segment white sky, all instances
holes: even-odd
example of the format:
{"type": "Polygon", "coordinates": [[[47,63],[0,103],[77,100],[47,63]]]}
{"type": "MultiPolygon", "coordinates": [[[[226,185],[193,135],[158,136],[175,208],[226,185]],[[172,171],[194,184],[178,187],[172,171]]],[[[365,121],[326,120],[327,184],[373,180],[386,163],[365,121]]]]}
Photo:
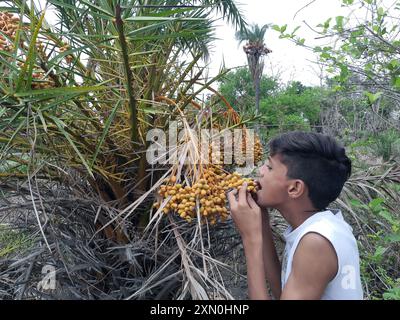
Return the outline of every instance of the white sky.
{"type": "MultiPolygon", "coordinates": [[[[348,8],[341,8],[341,0],[317,0],[302,10],[294,17],[297,11],[312,1],[309,0],[236,0],[242,9],[248,23],[255,23],[262,25],[269,23],[280,25],[288,24],[287,31],[291,31],[297,26],[302,26],[296,33],[307,40],[305,44],[318,43],[318,45],[327,44],[324,42],[313,40],[317,35],[303,23],[304,19],[310,27],[315,28],[319,23],[323,23],[329,18],[341,15],[346,16],[350,13],[348,8]]],[[[273,51],[265,60],[264,74],[269,75],[281,74],[281,80],[285,82],[297,79],[307,85],[319,85],[318,67],[307,60],[316,61],[315,55],[307,49],[297,46],[286,39],[279,39],[279,33],[272,29],[266,31],[265,44],[273,51]]],[[[218,71],[224,56],[225,67],[233,67],[248,64],[241,45],[236,41],[234,28],[220,22],[216,32],[217,40],[211,56],[211,63],[210,76],[218,71]]]]}

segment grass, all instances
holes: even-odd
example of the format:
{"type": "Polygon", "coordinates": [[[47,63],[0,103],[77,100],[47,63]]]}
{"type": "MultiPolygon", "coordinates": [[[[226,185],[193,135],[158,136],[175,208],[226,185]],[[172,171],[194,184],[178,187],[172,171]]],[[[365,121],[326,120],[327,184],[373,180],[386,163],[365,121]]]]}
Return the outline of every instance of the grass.
{"type": "Polygon", "coordinates": [[[15,253],[23,253],[31,247],[34,241],[30,235],[25,232],[18,231],[12,229],[6,225],[0,225],[0,258],[6,258],[10,256],[15,253]]]}

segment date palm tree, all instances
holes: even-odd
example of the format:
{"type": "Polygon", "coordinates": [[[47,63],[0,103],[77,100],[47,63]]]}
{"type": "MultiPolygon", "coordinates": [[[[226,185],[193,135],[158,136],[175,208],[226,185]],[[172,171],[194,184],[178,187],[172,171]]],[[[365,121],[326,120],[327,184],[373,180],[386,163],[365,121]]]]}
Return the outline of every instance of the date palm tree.
{"type": "MultiPolygon", "coordinates": [[[[182,270],[159,268],[156,257],[153,265],[146,265],[143,269],[155,272],[138,290],[133,288],[125,295],[151,293],[155,283],[166,288],[178,288],[176,296],[202,298],[207,296],[204,288],[210,285],[221,288],[217,279],[211,279],[207,270],[215,270],[209,257],[192,257],[193,252],[206,254],[202,236],[198,242],[200,223],[191,225],[180,223],[179,227],[197,230],[192,238],[179,234],[180,229],[169,226],[176,222],[175,217],[156,214],[151,208],[157,189],[172,170],[168,165],[151,166],[145,157],[148,144],[146,137],[150,130],[159,129],[167,133],[169,121],[176,121],[188,127],[204,121],[205,104],[201,105],[201,93],[224,75],[227,71],[210,80],[204,77],[204,62],[209,44],[213,39],[214,24],[210,17],[220,14],[239,29],[246,25],[233,0],[201,0],[188,2],[183,0],[101,0],[97,1],[77,0],[47,0],[59,20],[51,24],[46,21],[47,13],[29,0],[1,1],[0,16],[0,84],[0,182],[8,185],[15,182],[29,185],[38,224],[48,252],[52,253],[51,236],[41,222],[47,221],[45,208],[34,201],[43,203],[38,183],[49,184],[56,183],[71,190],[71,194],[92,199],[99,205],[96,217],[86,223],[87,231],[96,228],[95,236],[120,245],[132,244],[137,237],[153,237],[149,230],[158,231],[158,222],[170,233],[164,240],[175,238],[176,242],[156,242],[155,251],[160,252],[161,245],[172,245],[174,254],[169,261],[172,265],[181,257],[182,264],[175,265],[182,270]],[[171,277],[170,272],[176,272],[177,277],[171,277]],[[152,220],[156,215],[161,219],[152,220]]],[[[70,214],[71,225],[75,225],[74,215],[70,214]]],[[[85,250],[91,251],[92,247],[86,246],[85,250]]],[[[221,116],[221,124],[227,118],[221,116]]],[[[218,119],[217,114],[209,119],[218,119]]]]}
{"type": "MultiPolygon", "coordinates": [[[[26,129],[39,119],[35,125],[39,138],[35,140],[36,151],[46,148],[65,164],[70,164],[82,173],[87,173],[92,186],[108,201],[115,200],[123,207],[125,202],[137,199],[137,195],[128,192],[133,181],[139,183],[134,190],[144,190],[149,187],[144,153],[146,132],[166,121],[171,110],[163,110],[164,97],[186,105],[197,98],[188,92],[199,92],[191,89],[201,77],[199,61],[207,56],[207,49],[213,38],[213,22],[209,17],[212,12],[219,12],[239,29],[246,25],[233,0],[208,0],[194,1],[189,5],[183,0],[142,1],[138,0],[101,0],[94,3],[82,0],[48,0],[59,19],[56,25],[51,27],[37,7],[30,8],[24,0],[11,1],[3,1],[6,5],[0,32],[0,71],[8,76],[0,80],[0,104],[5,107],[0,110],[0,159],[15,158],[12,151],[17,148],[18,154],[29,152],[26,146],[26,129]],[[127,164],[140,168],[127,180],[127,164]]],[[[46,167],[48,175],[54,170],[46,167]]]]}
{"type": "MultiPolygon", "coordinates": [[[[269,48],[267,48],[264,42],[265,34],[267,30],[270,26],[270,24],[266,24],[260,27],[258,24],[254,24],[242,30],[237,31],[236,38],[240,43],[245,42],[243,49],[247,57],[248,65],[252,77],[255,90],[255,115],[258,116],[259,114],[260,92],[260,83],[263,71],[264,65],[264,56],[272,52],[269,48]]],[[[256,125],[257,130],[258,132],[258,125],[256,125]]]]}

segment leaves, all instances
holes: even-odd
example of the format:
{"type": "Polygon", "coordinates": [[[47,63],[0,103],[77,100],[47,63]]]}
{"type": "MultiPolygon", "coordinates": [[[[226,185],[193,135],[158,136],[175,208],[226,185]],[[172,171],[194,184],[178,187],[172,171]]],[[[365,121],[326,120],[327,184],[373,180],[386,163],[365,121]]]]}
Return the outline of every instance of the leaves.
{"type": "Polygon", "coordinates": [[[393,233],[388,235],[384,238],[385,242],[395,243],[400,242],[400,233],[393,233]]]}
{"type": "MultiPolygon", "coordinates": [[[[177,120],[189,127],[197,124],[203,111],[190,107],[199,105],[203,92],[223,75],[225,71],[213,78],[206,77],[204,63],[213,35],[214,18],[221,15],[241,28],[246,25],[234,1],[208,0],[189,6],[182,1],[153,1],[148,6],[139,1],[123,2],[120,17],[117,11],[119,1],[49,0],[59,20],[50,29],[44,18],[37,13],[33,0],[28,7],[25,0],[10,1],[16,12],[25,11],[24,18],[28,27],[22,31],[15,54],[0,51],[0,69],[7,75],[0,80],[1,103],[0,112],[0,156],[2,163],[11,163],[31,152],[30,181],[34,190],[37,177],[41,182],[58,181],[60,190],[65,187],[73,196],[80,194],[86,198],[95,197],[97,203],[107,203],[106,210],[100,209],[95,216],[85,220],[91,231],[90,238],[98,227],[106,227],[109,239],[122,245],[126,239],[119,237],[121,212],[130,213],[130,203],[134,203],[134,219],[125,223],[130,235],[138,235],[138,221],[149,221],[149,204],[162,175],[171,173],[163,166],[150,169],[145,157],[146,133],[153,128],[166,128],[170,120],[177,120]],[[136,102],[138,140],[136,145],[132,143],[130,132],[132,121],[132,101],[136,102]],[[19,79],[18,90],[14,88],[19,79]],[[195,84],[199,79],[203,85],[195,84]],[[186,120],[186,111],[190,116],[186,120]]],[[[191,257],[201,251],[205,237],[186,242],[187,231],[183,232],[185,245],[170,261],[177,269],[171,273],[184,279],[193,272],[191,293],[180,288],[180,281],[175,289],[174,276],[167,282],[149,276],[143,284],[152,290],[158,288],[160,283],[174,286],[169,291],[175,290],[185,298],[190,294],[206,299],[209,285],[219,288],[219,281],[208,273],[200,273],[197,268],[216,270],[214,261],[195,258],[184,271],[174,262],[179,255],[191,257]]],[[[66,208],[65,202],[55,211],[46,207],[46,201],[36,204],[36,195],[44,195],[42,187],[40,191],[30,190],[33,204],[39,213],[49,213],[43,221],[54,221],[53,217],[66,208]]],[[[26,173],[1,172],[0,178],[27,179],[26,173]]],[[[71,206],[68,216],[72,226],[78,221],[71,206]]],[[[173,241],[175,232],[180,232],[183,224],[178,224],[168,236],[173,241]]],[[[88,297],[110,297],[109,293],[94,294],[88,291],[88,297]]],[[[198,236],[202,226],[189,226],[198,236]]],[[[101,266],[112,271],[108,261],[117,261],[113,257],[101,266]]],[[[146,259],[146,268],[155,269],[151,261],[146,259]]],[[[149,256],[162,253],[159,246],[149,256]]],[[[218,114],[213,119],[226,120],[218,114]]],[[[164,279],[164,271],[157,273],[164,279]]],[[[227,291],[222,295],[231,298],[227,291]]],[[[265,32],[266,26],[257,31],[265,32]]],[[[167,273],[172,270],[164,265],[167,273]]],[[[103,257],[111,257],[108,251],[103,257]]]]}
{"type": "Polygon", "coordinates": [[[73,95],[74,97],[77,94],[82,94],[96,92],[96,91],[111,90],[108,87],[99,85],[100,86],[93,86],[71,87],[65,87],[57,88],[43,89],[31,90],[24,92],[19,92],[15,94],[15,97],[21,98],[28,97],[33,98],[36,100],[48,100],[52,99],[56,97],[73,95]]]}
{"type": "Polygon", "coordinates": [[[378,246],[375,251],[372,257],[372,259],[379,263],[383,258],[384,253],[386,252],[387,248],[380,246],[378,246]]]}
{"type": "Polygon", "coordinates": [[[123,20],[129,22],[164,22],[169,21],[167,22],[187,21],[206,21],[206,19],[204,18],[194,18],[174,17],[169,17],[149,16],[138,16],[134,17],[130,17],[123,20]]]}
{"type": "Polygon", "coordinates": [[[368,98],[369,102],[372,104],[376,102],[382,95],[382,92],[373,93],[365,91],[364,93],[368,98]]]}
{"type": "Polygon", "coordinates": [[[378,211],[382,210],[382,204],[384,203],[385,199],[381,198],[375,198],[377,199],[373,199],[368,205],[370,209],[374,212],[378,212],[378,211]]]}
{"type": "Polygon", "coordinates": [[[336,24],[334,28],[338,30],[340,32],[344,31],[343,30],[344,22],[344,17],[342,16],[338,16],[335,18],[336,24]]]}
{"type": "Polygon", "coordinates": [[[400,286],[398,287],[392,288],[388,290],[383,294],[383,298],[386,300],[400,300],[400,286]]]}
{"type": "Polygon", "coordinates": [[[122,105],[122,101],[118,101],[115,106],[112,110],[110,116],[108,117],[104,126],[104,129],[99,140],[95,151],[92,159],[90,163],[90,168],[93,168],[93,166],[99,153],[102,146],[107,135],[108,135],[110,127],[120,106],[122,105]]]}
{"type": "Polygon", "coordinates": [[[21,70],[16,86],[16,92],[18,93],[19,91],[22,87],[23,82],[27,74],[29,78],[27,82],[26,87],[30,86],[32,77],[32,72],[34,65],[36,40],[39,34],[39,31],[42,25],[45,15],[45,10],[41,15],[38,23],[35,27],[34,32],[31,38],[27,55],[26,60],[21,70]]]}
{"type": "MultiPolygon", "coordinates": [[[[318,24],[317,39],[325,39],[319,43],[333,43],[333,46],[314,45],[311,49],[319,55],[319,59],[325,70],[330,73],[328,82],[331,86],[334,92],[343,91],[350,93],[363,92],[370,104],[374,104],[379,100],[379,107],[383,114],[384,121],[392,127],[399,129],[395,119],[388,114],[395,114],[399,113],[400,89],[400,69],[398,56],[399,52],[398,27],[400,23],[400,18],[395,7],[385,7],[373,1],[357,0],[341,0],[342,5],[347,9],[348,15],[341,15],[330,17],[318,24]]],[[[280,38],[286,38],[294,41],[297,45],[306,47],[303,41],[294,37],[286,32],[281,32],[281,27],[276,25],[272,28],[280,33],[280,38]]]]}
{"type": "Polygon", "coordinates": [[[78,156],[87,170],[87,171],[92,178],[94,178],[94,176],[92,170],[88,164],[83,154],[81,153],[76,144],[71,136],[65,129],[67,126],[63,121],[53,116],[49,116],[50,119],[52,119],[60,131],[64,136],[70,144],[75,152],[78,156]]]}
{"type": "Polygon", "coordinates": [[[395,76],[392,80],[393,85],[396,89],[400,89],[400,76],[395,76]]]}

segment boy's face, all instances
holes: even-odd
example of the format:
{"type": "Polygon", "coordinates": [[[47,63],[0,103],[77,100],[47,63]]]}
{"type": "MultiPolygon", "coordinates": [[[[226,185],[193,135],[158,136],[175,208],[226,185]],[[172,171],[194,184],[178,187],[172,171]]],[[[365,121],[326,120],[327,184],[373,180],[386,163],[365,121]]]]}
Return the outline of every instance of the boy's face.
{"type": "Polygon", "coordinates": [[[279,205],[286,202],[288,198],[288,186],[289,180],[286,175],[287,173],[287,168],[280,160],[279,154],[272,157],[269,157],[263,165],[259,169],[260,177],[258,178],[259,190],[257,193],[257,204],[261,207],[268,208],[274,208],[279,207],[279,205]]]}

